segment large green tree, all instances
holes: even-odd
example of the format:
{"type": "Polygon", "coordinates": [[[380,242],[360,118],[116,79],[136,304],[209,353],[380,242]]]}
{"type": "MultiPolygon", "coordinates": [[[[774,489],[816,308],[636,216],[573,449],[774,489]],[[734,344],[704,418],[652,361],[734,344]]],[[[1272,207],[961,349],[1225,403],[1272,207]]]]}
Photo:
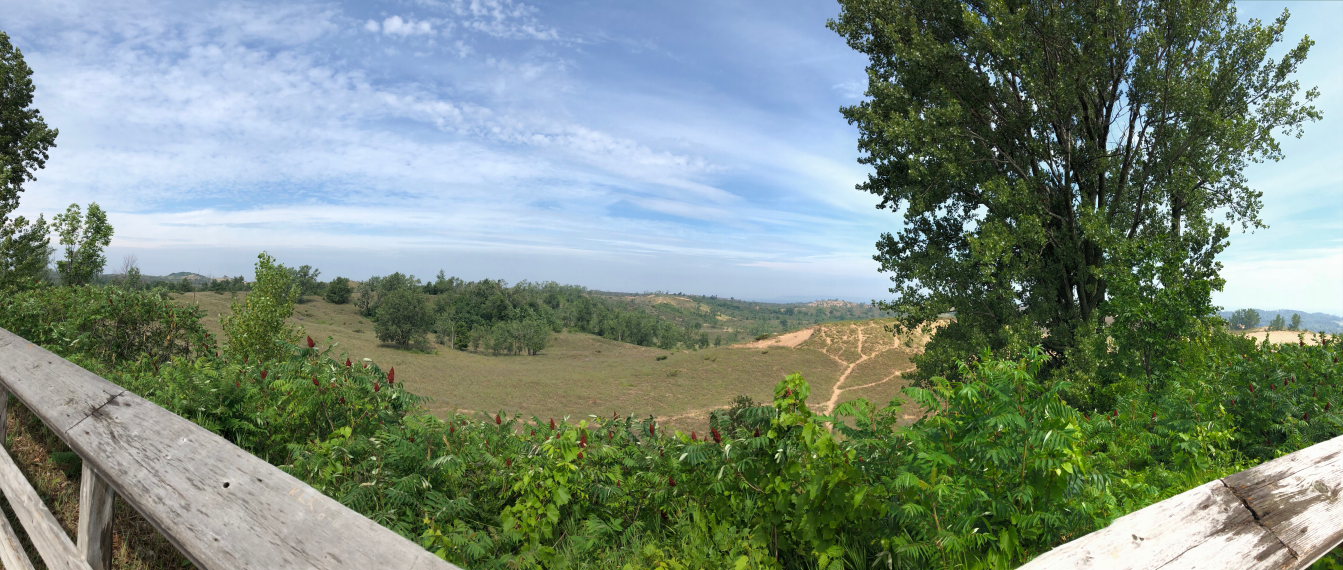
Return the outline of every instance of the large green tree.
{"type": "Polygon", "coordinates": [[[32,71],[24,61],[21,51],[12,44],[7,34],[0,30],[0,223],[4,223],[9,213],[17,207],[23,184],[34,180],[36,171],[43,168],[48,157],[48,150],[54,146],[58,130],[47,127],[39,110],[32,106],[34,89],[31,77],[32,71]]]}
{"type": "Polygon", "coordinates": [[[39,110],[32,106],[34,89],[31,77],[32,71],[24,61],[21,51],[11,44],[8,34],[0,30],[0,289],[27,288],[45,280],[49,256],[47,224],[41,216],[34,223],[22,217],[10,219],[9,215],[18,205],[24,183],[35,180],[35,172],[43,168],[48,157],[48,150],[54,146],[58,131],[47,126],[39,110]]]}
{"type": "Polygon", "coordinates": [[[421,347],[427,345],[426,335],[433,324],[433,316],[428,307],[424,294],[417,288],[398,288],[387,293],[378,305],[374,316],[376,337],[381,341],[404,346],[414,346],[421,347]]]}
{"type": "Polygon", "coordinates": [[[943,348],[1003,347],[1018,339],[1040,341],[1057,356],[1095,334],[1109,316],[1115,325],[1107,332],[1127,348],[1149,352],[1198,327],[1198,316],[1213,313],[1209,294],[1222,286],[1216,254],[1224,248],[1230,225],[1259,226],[1260,193],[1250,187],[1241,171],[1249,162],[1282,158],[1276,135],[1299,135],[1304,122],[1321,116],[1308,102],[1317,96],[1290,78],[1313,43],[1306,37],[1275,60],[1267,53],[1281,38],[1287,13],[1270,23],[1240,20],[1232,3],[1223,1],[1093,0],[1078,2],[918,0],[841,0],[842,13],[828,25],[869,58],[867,99],[841,111],[860,131],[859,146],[873,172],[858,187],[881,198],[879,207],[903,212],[903,230],[881,236],[876,258],[891,276],[896,299],[887,304],[913,326],[954,310],[958,321],[939,335],[943,348]]]}

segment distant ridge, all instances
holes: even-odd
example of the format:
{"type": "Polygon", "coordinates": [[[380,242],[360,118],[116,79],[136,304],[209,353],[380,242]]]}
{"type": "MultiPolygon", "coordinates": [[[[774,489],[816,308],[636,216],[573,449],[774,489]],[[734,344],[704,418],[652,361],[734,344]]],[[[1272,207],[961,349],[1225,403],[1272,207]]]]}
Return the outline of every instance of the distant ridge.
{"type": "MultiPolygon", "coordinates": [[[[1281,315],[1289,324],[1293,314],[1299,314],[1301,318],[1300,331],[1323,332],[1334,334],[1343,333],[1343,317],[1331,314],[1284,309],[1270,310],[1254,308],[1260,315],[1260,327],[1267,326],[1277,315],[1281,315]]],[[[1230,319],[1234,311],[1230,310],[1219,311],[1219,316],[1225,319],[1230,319]]]]}

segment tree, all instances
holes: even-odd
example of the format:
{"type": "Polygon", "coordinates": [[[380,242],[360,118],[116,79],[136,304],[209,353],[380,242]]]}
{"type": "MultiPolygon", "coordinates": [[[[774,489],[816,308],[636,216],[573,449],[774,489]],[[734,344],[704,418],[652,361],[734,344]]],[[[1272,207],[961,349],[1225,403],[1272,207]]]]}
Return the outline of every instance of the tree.
{"type": "Polygon", "coordinates": [[[4,224],[9,213],[17,207],[23,184],[35,180],[35,172],[43,168],[48,157],[48,150],[54,146],[58,131],[47,126],[39,110],[32,107],[34,87],[31,79],[32,71],[24,61],[21,51],[12,45],[7,34],[0,32],[0,225],[4,224]]]}
{"type": "Polygon", "coordinates": [[[1253,309],[1241,309],[1233,312],[1230,322],[1232,328],[1240,330],[1250,329],[1258,327],[1261,317],[1257,310],[1253,309]]]}
{"type": "Polygon", "coordinates": [[[1285,318],[1280,314],[1276,314],[1274,318],[1270,322],[1268,326],[1269,330],[1284,330],[1287,325],[1285,318]]]}
{"type": "Polygon", "coordinates": [[[1290,319],[1289,330],[1296,331],[1301,330],[1301,323],[1302,319],[1299,313],[1294,313],[1290,319]]]}
{"type": "Polygon", "coordinates": [[[310,295],[320,295],[323,289],[322,285],[318,278],[320,274],[320,270],[314,268],[309,265],[303,265],[296,269],[292,269],[294,279],[300,289],[299,303],[304,302],[303,297],[310,295]]]}
{"type": "Polygon", "coordinates": [[[224,316],[221,323],[228,353],[236,358],[247,357],[259,361],[278,359],[287,353],[286,343],[297,342],[301,330],[285,321],[290,317],[299,294],[299,287],[294,281],[292,272],[263,251],[258,257],[255,270],[256,280],[250,293],[243,299],[232,303],[232,314],[224,316]]]}
{"type": "Polygon", "coordinates": [[[47,126],[39,110],[32,107],[34,88],[31,78],[32,71],[24,61],[21,51],[12,45],[8,35],[0,30],[0,292],[29,288],[45,281],[50,253],[47,223],[42,215],[32,222],[21,216],[10,220],[8,216],[18,205],[24,183],[35,180],[35,173],[45,166],[49,148],[54,147],[58,131],[47,126]]]}
{"type": "Polygon", "coordinates": [[[60,238],[60,242],[64,247],[65,259],[57,262],[57,269],[64,285],[82,285],[91,283],[104,268],[106,261],[103,251],[110,242],[114,230],[107,219],[106,215],[97,203],[90,203],[86,213],[82,215],[78,204],[71,204],[65,212],[54,217],[53,221],[60,238]]]}
{"type": "Polygon", "coordinates": [[[401,288],[386,294],[378,305],[374,318],[376,335],[379,340],[403,346],[427,346],[427,334],[433,323],[432,317],[422,292],[415,288],[401,288]]]}
{"type": "Polygon", "coordinates": [[[52,249],[49,245],[48,227],[44,218],[40,216],[32,223],[22,216],[18,216],[6,224],[0,225],[0,292],[10,292],[32,288],[46,281],[49,259],[52,249]]]}
{"type": "Polygon", "coordinates": [[[1259,226],[1260,193],[1249,187],[1241,171],[1247,163],[1282,158],[1275,131],[1299,136],[1304,122],[1321,117],[1308,103],[1317,96],[1290,79],[1313,42],[1305,38],[1276,61],[1265,57],[1285,28],[1287,13],[1271,23],[1237,23],[1234,7],[1226,0],[1169,6],[1152,0],[1103,0],[1097,3],[1018,3],[894,0],[841,0],[842,12],[829,26],[869,58],[867,100],[841,110],[859,130],[860,161],[874,170],[858,188],[880,197],[879,209],[903,210],[904,229],[881,236],[875,258],[890,275],[897,299],[883,304],[909,329],[954,309],[957,319],[930,345],[955,345],[959,355],[986,345],[995,349],[1042,340],[1056,359],[1083,340],[1101,337],[1106,316],[1115,318],[1109,330],[1122,349],[1157,350],[1198,327],[1199,316],[1213,313],[1209,294],[1223,286],[1215,256],[1225,247],[1229,226],[1213,219],[1214,211],[1226,211],[1232,224],[1259,226]]]}
{"type": "Polygon", "coordinates": [[[351,296],[352,290],[349,279],[345,277],[335,277],[328,285],[324,294],[324,298],[329,302],[336,304],[344,304],[349,302],[351,296]]]}

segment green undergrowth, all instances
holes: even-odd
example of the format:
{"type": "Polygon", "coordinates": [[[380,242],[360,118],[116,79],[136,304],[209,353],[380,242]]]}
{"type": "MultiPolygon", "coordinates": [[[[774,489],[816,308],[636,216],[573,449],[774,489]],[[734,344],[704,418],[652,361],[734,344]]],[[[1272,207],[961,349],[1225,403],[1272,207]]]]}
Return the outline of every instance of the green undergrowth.
{"type": "Polygon", "coordinates": [[[767,405],[743,402],[716,417],[709,433],[670,433],[650,419],[631,416],[555,419],[509,415],[432,417],[422,411],[420,398],[404,390],[394,371],[336,354],[327,342],[279,345],[283,357],[264,360],[219,353],[185,313],[164,312],[171,302],[153,292],[113,292],[93,287],[23,293],[0,300],[0,323],[240,445],[380,523],[463,567],[792,568],[1007,568],[1104,525],[1116,517],[1210,480],[1343,433],[1337,402],[1343,394],[1339,345],[1263,345],[1215,331],[1180,344],[1178,363],[1159,375],[1114,376],[1096,391],[1046,367],[1049,359],[1037,347],[1009,357],[981,357],[962,363],[956,380],[937,378],[904,394],[930,413],[909,427],[896,428],[898,407],[851,401],[825,417],[809,408],[810,385],[798,374],[781,380],[767,405]],[[172,335],[106,336],[108,318],[132,326],[166,318],[175,323],[172,335]],[[143,358],[109,360],[104,356],[142,348],[143,358]],[[160,342],[181,342],[181,351],[148,350],[160,342]],[[1082,400],[1113,404],[1103,409],[1075,407],[1082,400]],[[54,319],[32,324],[37,313],[54,319]]]}

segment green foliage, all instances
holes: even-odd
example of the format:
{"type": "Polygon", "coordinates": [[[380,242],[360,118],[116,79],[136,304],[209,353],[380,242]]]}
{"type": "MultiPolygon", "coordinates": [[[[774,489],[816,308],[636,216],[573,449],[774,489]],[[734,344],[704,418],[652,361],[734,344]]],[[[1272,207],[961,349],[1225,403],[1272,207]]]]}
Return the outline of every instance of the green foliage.
{"type": "Polygon", "coordinates": [[[416,289],[404,288],[392,291],[383,297],[377,306],[374,318],[376,335],[379,340],[403,346],[411,346],[422,347],[427,346],[426,336],[433,322],[423,294],[416,289]]]}
{"type": "Polygon", "coordinates": [[[336,277],[328,284],[324,293],[325,300],[334,304],[344,304],[349,302],[352,292],[349,279],[345,277],[336,277]]]}
{"type": "MultiPolygon", "coordinates": [[[[54,146],[58,131],[47,126],[39,110],[32,107],[34,87],[31,77],[32,71],[25,62],[20,50],[12,44],[8,35],[0,30],[0,227],[6,226],[9,214],[17,207],[23,184],[35,180],[35,172],[43,168],[48,157],[48,150],[54,146]]],[[[17,263],[9,260],[6,264],[17,263]]]]}
{"type": "MultiPolygon", "coordinates": [[[[1275,133],[1299,135],[1304,123],[1321,117],[1308,103],[1318,95],[1290,79],[1312,43],[1305,38],[1275,60],[1266,56],[1285,30],[1286,14],[1274,22],[1239,22],[1229,1],[1179,5],[1178,10],[1147,0],[1058,4],[843,0],[841,14],[828,25],[869,58],[867,100],[841,110],[860,132],[859,144],[874,172],[858,188],[881,197],[881,208],[904,211],[903,231],[880,237],[877,259],[893,281],[897,300],[887,304],[910,326],[949,310],[978,334],[963,333],[966,342],[987,341],[994,351],[1004,348],[999,331],[1025,320],[1036,330],[1048,331],[1043,345],[1058,356],[1098,329],[1106,316],[1123,317],[1145,343],[1194,327],[1198,316],[1211,313],[1208,294],[1222,286],[1216,256],[1225,246],[1229,227],[1214,220],[1213,212],[1226,212],[1232,224],[1259,225],[1260,193],[1250,188],[1241,172],[1247,163],[1282,158],[1275,133]]],[[[955,352],[972,355],[984,345],[961,344],[955,352]]],[[[1132,346],[1130,350],[1153,357],[1149,346],[1132,346]]]]}
{"type": "Polygon", "coordinates": [[[299,294],[299,287],[293,280],[291,271],[263,252],[259,255],[255,270],[255,283],[246,298],[232,303],[232,314],[224,316],[221,322],[226,342],[225,347],[230,356],[237,358],[250,358],[256,360],[272,360],[286,353],[285,345],[296,341],[301,333],[296,327],[287,323],[299,294]]]}
{"type": "Polygon", "coordinates": [[[1254,309],[1241,309],[1233,312],[1229,324],[1234,329],[1242,330],[1255,328],[1259,326],[1261,319],[1260,313],[1254,309]]]}
{"type": "Polygon", "coordinates": [[[1287,323],[1285,318],[1281,314],[1277,314],[1270,322],[1268,329],[1272,331],[1277,330],[1285,330],[1287,327],[1287,323]]]}
{"type": "MultiPolygon", "coordinates": [[[[1342,435],[1343,346],[1326,337],[1322,345],[1261,345],[1203,321],[1190,336],[1172,341],[1151,371],[1113,361],[1106,339],[1083,339],[1098,352],[1070,354],[1069,366],[1045,373],[1046,354],[1040,346],[1019,348],[1019,358],[980,357],[960,365],[952,379],[936,377],[905,392],[917,409],[847,401],[828,417],[809,409],[810,385],[796,374],[780,382],[768,404],[741,398],[711,416],[711,433],[670,433],[650,419],[593,416],[576,422],[498,415],[429,417],[389,370],[335,355],[331,346],[279,343],[273,356],[231,352],[218,357],[206,339],[181,341],[199,333],[199,311],[171,307],[161,293],[106,287],[51,287],[0,297],[0,325],[47,345],[170,410],[203,425],[445,558],[469,567],[859,568],[1012,567],[1135,509],[1281,454],[1342,435]],[[914,424],[897,428],[897,421],[916,409],[924,413],[914,424]]],[[[288,282],[287,272],[262,254],[255,296],[288,282]]]]}
{"type": "Polygon", "coordinates": [[[1128,396],[1113,413],[1077,411],[1064,400],[1069,384],[1038,375],[1046,356],[1037,348],[1018,361],[988,360],[964,366],[957,381],[936,378],[907,394],[931,413],[908,428],[894,429],[899,408],[879,409],[863,401],[844,403],[833,418],[814,415],[807,407],[810,386],[796,374],[777,385],[771,406],[741,400],[711,434],[668,433],[655,424],[630,417],[592,418],[574,423],[507,417],[437,419],[417,412],[417,401],[374,364],[346,365],[327,349],[290,346],[278,360],[180,359],[156,371],[135,365],[112,379],[236,442],[356,509],[457,563],[473,567],[822,567],[1010,567],[1126,512],[1286,450],[1343,433],[1343,417],[1322,405],[1340,396],[1339,346],[1254,347],[1253,341],[1215,333],[1183,349],[1210,357],[1187,369],[1172,369],[1150,386],[1131,379],[1118,382],[1128,396]],[[1249,384],[1258,378],[1283,378],[1271,397],[1249,404],[1249,384]],[[1286,370],[1304,370],[1293,382],[1286,370]]]}
{"type": "Polygon", "coordinates": [[[944,410],[889,438],[891,444],[876,460],[896,463],[887,481],[893,492],[891,514],[900,530],[881,541],[895,558],[923,566],[950,567],[982,566],[1008,568],[1057,544],[1059,538],[1095,528],[1113,514],[1113,498],[1106,493],[1106,477],[1091,466],[1082,414],[1063,401],[1064,383],[1040,381],[1038,374],[1047,357],[1037,348],[1021,361],[988,361],[963,369],[961,382],[935,378],[929,388],[908,388],[908,395],[924,409],[944,410]]]}
{"type": "Polygon", "coordinates": [[[317,279],[321,271],[308,265],[303,265],[296,269],[291,268],[293,279],[300,291],[299,302],[303,302],[304,296],[313,295],[321,295],[324,289],[323,284],[317,279]]]}
{"type": "Polygon", "coordinates": [[[1288,330],[1296,331],[1301,330],[1301,324],[1302,320],[1299,313],[1294,313],[1291,318],[1288,326],[1288,330]]]}
{"type": "Polygon", "coordinates": [[[374,276],[359,285],[355,295],[355,303],[363,316],[371,318],[376,315],[379,306],[384,298],[393,292],[403,290],[411,290],[420,288],[420,281],[413,276],[409,276],[398,272],[384,277],[374,276]]]}
{"type": "Polygon", "coordinates": [[[52,249],[49,245],[48,228],[45,219],[41,216],[31,223],[21,215],[5,223],[0,218],[0,294],[34,288],[46,282],[50,255],[52,249]]]}
{"type": "Polygon", "coordinates": [[[53,217],[53,224],[60,237],[60,242],[64,247],[64,259],[57,262],[57,269],[64,285],[85,285],[93,282],[106,264],[106,258],[102,252],[110,242],[113,231],[104,211],[95,203],[90,203],[86,213],[82,214],[78,204],[71,204],[66,211],[53,217]]]}
{"type": "Polygon", "coordinates": [[[142,361],[159,364],[178,357],[214,351],[214,340],[199,322],[202,313],[198,308],[176,305],[163,290],[136,290],[107,286],[82,286],[78,287],[49,287],[0,295],[0,326],[33,342],[46,346],[64,355],[81,354],[98,361],[115,366],[122,363],[142,361]]]}

